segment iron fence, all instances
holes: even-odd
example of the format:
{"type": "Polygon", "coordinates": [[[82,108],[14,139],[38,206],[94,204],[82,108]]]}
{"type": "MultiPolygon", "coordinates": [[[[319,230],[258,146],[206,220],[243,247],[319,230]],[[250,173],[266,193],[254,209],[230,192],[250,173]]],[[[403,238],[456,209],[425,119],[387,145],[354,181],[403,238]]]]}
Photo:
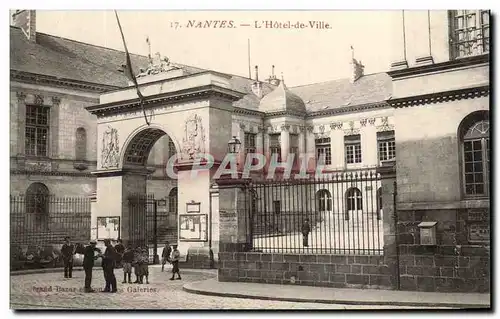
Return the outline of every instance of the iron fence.
{"type": "Polygon", "coordinates": [[[28,196],[21,195],[17,196],[10,196],[10,228],[11,244],[18,245],[32,245],[43,246],[61,244],[66,236],[70,236],[73,242],[88,242],[90,238],[91,227],[90,223],[91,219],[91,204],[90,199],[79,197],[56,197],[52,195],[40,195],[35,194],[28,196]]]}
{"type": "Polygon", "coordinates": [[[251,238],[253,251],[289,253],[338,254],[360,254],[375,255],[383,253],[383,230],[382,217],[383,211],[381,177],[374,170],[325,174],[320,178],[259,181],[252,182],[247,193],[248,199],[249,224],[247,228],[251,238]]]}

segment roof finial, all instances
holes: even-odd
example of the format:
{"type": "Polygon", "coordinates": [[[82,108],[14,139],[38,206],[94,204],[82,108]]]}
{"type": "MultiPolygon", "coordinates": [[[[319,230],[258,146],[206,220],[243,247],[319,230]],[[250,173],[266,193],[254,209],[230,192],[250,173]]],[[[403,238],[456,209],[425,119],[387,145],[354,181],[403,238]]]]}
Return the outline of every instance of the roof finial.
{"type": "Polygon", "coordinates": [[[272,77],[274,77],[275,73],[274,74],[275,68],[275,67],[276,66],[272,65],[272,77]]]}
{"type": "Polygon", "coordinates": [[[354,49],[352,45],[350,46],[352,59],[354,60],[354,49]]]}
{"type": "Polygon", "coordinates": [[[281,72],[281,80],[284,84],[284,79],[283,72],[281,72]]]}
{"type": "Polygon", "coordinates": [[[259,80],[258,75],[258,67],[256,64],[255,69],[255,79],[258,83],[259,80]]]}
{"type": "Polygon", "coordinates": [[[148,36],[147,35],[146,42],[148,46],[148,57],[150,61],[152,60],[151,47],[151,43],[149,37],[150,36],[148,36]]]}

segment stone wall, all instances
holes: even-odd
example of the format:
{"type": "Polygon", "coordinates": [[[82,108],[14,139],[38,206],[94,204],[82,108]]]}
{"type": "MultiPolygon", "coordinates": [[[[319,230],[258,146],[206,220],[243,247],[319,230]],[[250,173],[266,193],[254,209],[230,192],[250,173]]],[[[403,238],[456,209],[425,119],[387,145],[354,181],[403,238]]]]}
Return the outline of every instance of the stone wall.
{"type": "Polygon", "coordinates": [[[220,251],[219,258],[218,281],[230,282],[245,282],[279,284],[289,284],[330,287],[345,288],[361,288],[392,289],[394,282],[394,278],[391,274],[389,268],[385,265],[383,256],[339,255],[313,255],[279,254],[248,252],[240,252],[220,251]]]}
{"type": "Polygon", "coordinates": [[[398,231],[400,280],[401,290],[408,290],[450,292],[490,292],[490,255],[489,246],[470,242],[467,233],[471,223],[468,219],[468,209],[463,209],[447,210],[404,210],[398,212],[398,231]],[[437,246],[420,246],[420,232],[417,225],[422,221],[432,221],[438,221],[436,232],[437,246]]]}

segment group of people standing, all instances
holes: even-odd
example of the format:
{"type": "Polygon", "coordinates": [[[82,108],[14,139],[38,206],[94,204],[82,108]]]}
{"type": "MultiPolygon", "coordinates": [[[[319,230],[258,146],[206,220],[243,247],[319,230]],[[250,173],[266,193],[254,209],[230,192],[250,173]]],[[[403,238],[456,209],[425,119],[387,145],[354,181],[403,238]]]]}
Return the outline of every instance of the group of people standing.
{"type": "MultiPolygon", "coordinates": [[[[147,247],[137,247],[134,249],[129,245],[125,248],[120,239],[114,247],[109,239],[104,240],[105,248],[104,254],[97,246],[97,242],[92,239],[87,247],[80,249],[71,243],[69,237],[66,237],[61,252],[64,265],[64,278],[72,278],[73,256],[77,253],[84,254],[83,265],[85,273],[85,281],[84,292],[92,292],[96,291],[91,288],[92,274],[95,260],[102,258],[102,266],[106,284],[103,292],[108,292],[112,293],[117,292],[117,283],[114,271],[115,268],[123,267],[123,284],[129,283],[133,283],[143,284],[145,278],[145,283],[149,285],[149,255],[147,247]],[[136,277],[134,282],[131,281],[132,268],[136,277]]],[[[172,263],[173,267],[171,280],[174,280],[174,274],[178,275],[177,279],[181,279],[179,271],[179,264],[180,254],[177,249],[177,245],[172,245],[172,249],[167,241],[162,254],[162,273],[164,270],[164,265],[168,262],[172,263]]]]}

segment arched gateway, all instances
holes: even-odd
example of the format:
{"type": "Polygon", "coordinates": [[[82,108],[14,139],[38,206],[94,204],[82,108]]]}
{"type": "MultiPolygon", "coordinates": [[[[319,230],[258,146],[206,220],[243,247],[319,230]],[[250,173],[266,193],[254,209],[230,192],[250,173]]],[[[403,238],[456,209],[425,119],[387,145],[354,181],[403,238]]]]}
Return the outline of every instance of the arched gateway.
{"type": "Polygon", "coordinates": [[[186,256],[189,248],[201,248],[216,244],[218,236],[218,217],[211,205],[218,204],[210,200],[211,177],[217,165],[209,169],[195,164],[202,153],[213,155],[214,163],[220,163],[226,154],[227,144],[231,137],[233,102],[241,98],[244,94],[230,89],[229,77],[210,71],[188,75],[183,74],[183,69],[168,69],[160,73],[138,78],[141,93],[145,96],[144,107],[149,126],[146,122],[136,90],[133,86],[102,94],[99,105],[87,107],[88,111],[97,116],[97,169],[94,173],[97,177],[97,197],[96,208],[92,218],[92,227],[96,227],[98,217],[120,217],[120,237],[128,243],[141,226],[133,223],[129,197],[141,194],[146,195],[146,182],[148,171],[146,166],[149,153],[157,140],[167,133],[175,147],[178,158],[175,167],[177,178],[177,202],[179,221],[178,244],[182,255],[186,256]],[[196,221],[186,230],[184,220],[196,221]]]}

